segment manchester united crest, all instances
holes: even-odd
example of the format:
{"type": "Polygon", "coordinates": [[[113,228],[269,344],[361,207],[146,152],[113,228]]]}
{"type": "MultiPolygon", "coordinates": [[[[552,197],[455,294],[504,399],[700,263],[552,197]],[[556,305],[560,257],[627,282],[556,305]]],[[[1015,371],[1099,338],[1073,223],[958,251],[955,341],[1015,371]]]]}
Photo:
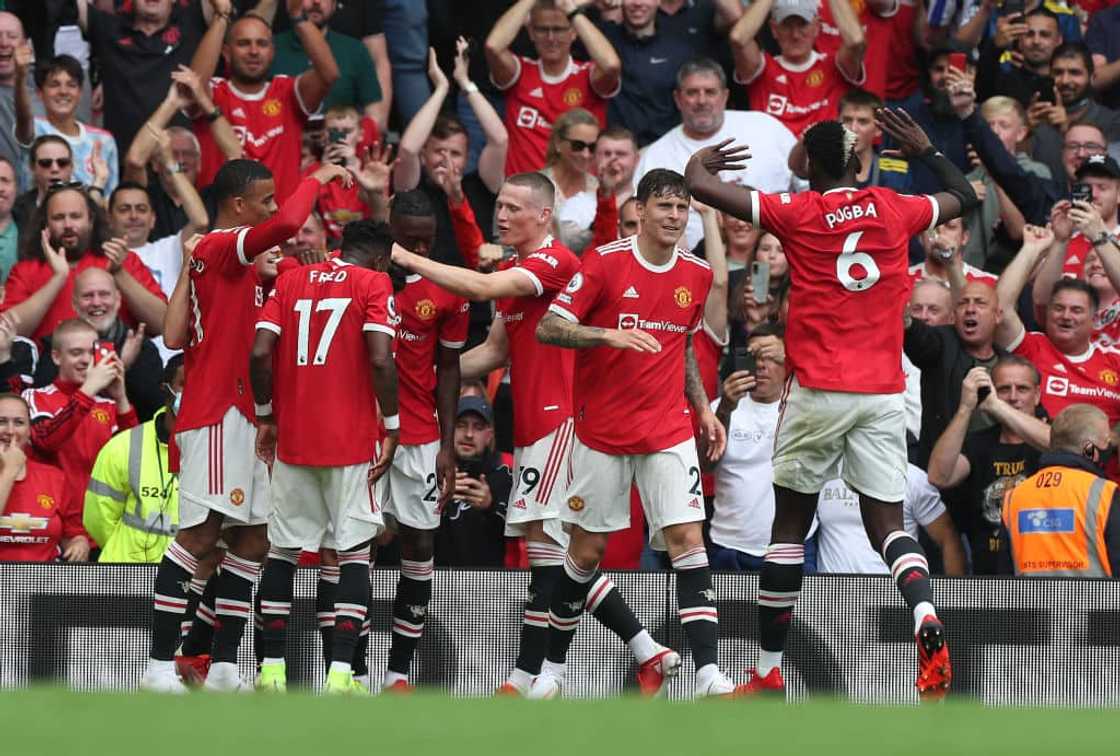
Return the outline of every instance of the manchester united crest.
{"type": "Polygon", "coordinates": [[[1106,369],[1101,371],[1099,376],[1101,381],[1110,386],[1116,386],[1120,381],[1120,376],[1114,371],[1110,369],[1106,369]]]}
{"type": "Polygon", "coordinates": [[[109,414],[105,409],[96,408],[90,413],[95,421],[103,425],[107,425],[111,423],[111,418],[109,414]]]}
{"type": "Polygon", "coordinates": [[[234,488],[230,494],[230,500],[233,505],[240,506],[245,502],[245,494],[241,488],[234,488]]]}
{"type": "Polygon", "coordinates": [[[806,78],[805,82],[808,87],[818,87],[822,85],[824,81],[824,75],[822,71],[818,70],[813,70],[806,78]]]}
{"type": "Polygon", "coordinates": [[[564,103],[570,107],[575,107],[580,105],[583,100],[583,93],[580,89],[572,87],[565,90],[562,96],[564,103]]]}
{"type": "Polygon", "coordinates": [[[686,287],[682,286],[676,288],[674,292],[674,300],[680,308],[686,308],[693,302],[691,291],[686,287]]]}
{"type": "Polygon", "coordinates": [[[274,98],[270,98],[263,103],[262,107],[262,111],[266,116],[273,117],[277,116],[281,113],[282,107],[280,101],[274,98]]]}
{"type": "Polygon", "coordinates": [[[435,303],[429,299],[422,299],[417,302],[415,306],[415,312],[418,318],[425,321],[433,319],[436,315],[437,309],[435,303]]]}
{"type": "Polygon", "coordinates": [[[37,503],[43,510],[49,510],[54,507],[55,501],[53,497],[47,494],[39,494],[36,498],[37,503]]]}

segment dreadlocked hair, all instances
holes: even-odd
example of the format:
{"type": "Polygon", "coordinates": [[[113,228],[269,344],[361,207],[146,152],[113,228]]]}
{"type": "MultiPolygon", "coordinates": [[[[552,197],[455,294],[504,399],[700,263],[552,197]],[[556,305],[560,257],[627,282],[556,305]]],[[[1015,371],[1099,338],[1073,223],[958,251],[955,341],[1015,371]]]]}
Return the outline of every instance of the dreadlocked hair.
{"type": "Polygon", "coordinates": [[[816,167],[819,172],[832,179],[842,179],[846,173],[848,165],[854,154],[856,135],[837,120],[820,121],[808,129],[804,136],[804,145],[811,165],[816,167]]]}

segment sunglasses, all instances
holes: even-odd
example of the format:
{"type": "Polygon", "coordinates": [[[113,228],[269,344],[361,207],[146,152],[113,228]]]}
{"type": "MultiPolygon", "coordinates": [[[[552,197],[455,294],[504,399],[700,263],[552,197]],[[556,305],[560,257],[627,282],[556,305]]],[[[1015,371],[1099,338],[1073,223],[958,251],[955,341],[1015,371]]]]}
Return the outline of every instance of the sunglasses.
{"type": "Polygon", "coordinates": [[[71,158],[39,158],[35,161],[40,169],[48,169],[55,165],[62,169],[69,167],[72,163],[71,158]]]}
{"type": "Polygon", "coordinates": [[[573,152],[593,152],[595,147],[595,142],[587,142],[580,140],[565,138],[564,141],[568,142],[573,152]]]}

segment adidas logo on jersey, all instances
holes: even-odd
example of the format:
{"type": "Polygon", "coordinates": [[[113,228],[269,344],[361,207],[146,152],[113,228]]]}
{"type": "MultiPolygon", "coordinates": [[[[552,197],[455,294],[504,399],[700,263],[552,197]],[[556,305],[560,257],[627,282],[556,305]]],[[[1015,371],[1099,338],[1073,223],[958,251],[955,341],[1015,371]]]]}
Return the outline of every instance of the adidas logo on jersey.
{"type": "Polygon", "coordinates": [[[514,508],[523,509],[527,509],[526,501],[522,498],[517,500],[514,504],[514,508]]]}
{"type": "Polygon", "coordinates": [[[702,509],[702,505],[698,498],[693,498],[688,505],[691,508],[698,509],[702,509]]]}
{"type": "Polygon", "coordinates": [[[1067,371],[1064,365],[1060,363],[1054,364],[1054,371],[1059,372],[1065,373],[1067,371]]]}
{"type": "Polygon", "coordinates": [[[639,295],[635,287],[631,284],[626,290],[623,295],[623,298],[639,298],[639,295]]]}
{"type": "Polygon", "coordinates": [[[235,118],[246,118],[245,112],[241,107],[237,107],[233,109],[232,114],[235,118]]]}
{"type": "Polygon", "coordinates": [[[528,96],[535,98],[544,98],[543,92],[543,88],[539,87],[536,87],[529,92],[528,96]]]}
{"type": "Polygon", "coordinates": [[[1078,255],[1074,254],[1067,257],[1066,260],[1066,265],[1071,265],[1080,264],[1081,261],[1078,255]]]}
{"type": "Polygon", "coordinates": [[[785,74],[779,74],[775,79],[776,83],[787,84],[788,80],[785,74]]]}

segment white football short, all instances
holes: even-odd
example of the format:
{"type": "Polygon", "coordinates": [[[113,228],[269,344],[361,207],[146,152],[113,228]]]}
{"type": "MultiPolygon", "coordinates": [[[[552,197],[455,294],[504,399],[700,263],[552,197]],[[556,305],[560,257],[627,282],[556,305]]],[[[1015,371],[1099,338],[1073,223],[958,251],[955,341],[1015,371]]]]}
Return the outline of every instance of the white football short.
{"type": "Polygon", "coordinates": [[[260,525],[267,523],[271,507],[268,469],[255,453],[256,427],[232,406],[218,424],[176,433],[176,442],[180,450],[180,483],[179,512],[180,530],[203,524],[211,510],[225,515],[224,527],[260,525]]]}
{"type": "Polygon", "coordinates": [[[387,499],[384,503],[384,512],[391,527],[396,523],[422,530],[434,530],[439,527],[441,513],[438,500],[439,494],[436,470],[436,460],[440,446],[438,440],[426,444],[412,445],[398,445],[392,464],[387,474],[388,482],[387,499]]]}
{"type": "Polygon", "coordinates": [[[272,495],[272,510],[268,523],[269,541],[279,548],[306,548],[314,551],[321,547],[348,550],[374,538],[384,527],[380,503],[376,500],[374,488],[368,482],[370,462],[337,467],[320,467],[289,465],[277,459],[273,466],[271,487],[272,495]]]}
{"type": "Polygon", "coordinates": [[[561,510],[566,497],[568,473],[568,461],[574,436],[573,419],[568,418],[550,433],[527,446],[514,448],[515,476],[506,518],[505,535],[513,537],[525,536],[527,522],[542,522],[545,534],[562,546],[567,547],[568,538],[561,521],[561,510]]]}
{"type": "Polygon", "coordinates": [[[794,376],[788,380],[780,411],[772,461],[775,484],[802,493],[817,494],[828,481],[839,476],[853,490],[885,502],[902,502],[906,493],[907,455],[904,394],[871,394],[818,390],[800,386],[794,376]]]}
{"type": "Polygon", "coordinates": [[[563,521],[591,532],[615,532],[630,527],[630,496],[632,483],[637,484],[649,530],[649,541],[652,548],[662,551],[666,549],[662,531],[667,526],[705,520],[705,513],[700,470],[695,441],[691,438],[665,450],[641,455],[612,455],[586,447],[577,437],[573,443],[570,463],[572,476],[562,514],[563,521]]]}

